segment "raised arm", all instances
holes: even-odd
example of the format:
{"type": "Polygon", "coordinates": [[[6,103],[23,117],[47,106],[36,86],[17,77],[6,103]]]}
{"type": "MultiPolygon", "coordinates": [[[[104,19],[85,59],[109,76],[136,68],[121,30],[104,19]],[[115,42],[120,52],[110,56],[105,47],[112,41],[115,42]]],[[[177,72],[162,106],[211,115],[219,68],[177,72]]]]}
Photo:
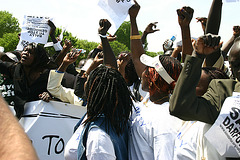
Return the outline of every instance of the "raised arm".
{"type": "Polygon", "coordinates": [[[232,46],[234,42],[235,39],[240,36],[240,26],[234,26],[233,29],[233,34],[231,38],[225,43],[221,49],[225,54],[224,56],[225,58],[228,52],[232,46]]]}
{"type": "Polygon", "coordinates": [[[197,97],[196,92],[196,87],[199,81],[201,75],[201,71],[202,63],[206,55],[212,54],[214,52],[219,49],[222,43],[219,43],[221,37],[214,35],[209,35],[205,35],[199,38],[194,44],[194,50],[192,56],[187,56],[185,62],[184,67],[180,75],[176,85],[174,89],[173,94],[170,99],[170,112],[171,114],[184,120],[196,120],[201,121],[207,123],[213,124],[216,119],[218,115],[220,110],[219,111],[220,104],[214,104],[216,103],[220,103],[220,99],[214,98],[209,93],[208,99],[201,97],[197,97]]]}
{"type": "MultiPolygon", "coordinates": [[[[218,35],[221,21],[222,4],[222,0],[213,0],[208,16],[206,26],[205,34],[212,33],[210,34],[218,35]]],[[[207,56],[205,62],[206,62],[206,66],[213,66],[219,58],[221,55],[220,49],[215,52],[207,56]]]]}
{"type": "Polygon", "coordinates": [[[178,18],[178,22],[180,26],[181,30],[182,38],[182,53],[184,54],[191,55],[193,50],[191,37],[190,28],[190,23],[192,19],[194,11],[191,7],[186,7],[186,6],[182,8],[177,10],[178,18]]]}
{"type": "Polygon", "coordinates": [[[156,24],[159,22],[155,22],[148,24],[148,25],[145,29],[143,33],[141,38],[142,44],[145,44],[146,43],[146,39],[148,34],[153,33],[157,31],[160,31],[160,29],[156,29],[157,26],[156,24]],[[154,27],[155,29],[153,29],[154,27]]]}
{"type": "Polygon", "coordinates": [[[140,7],[138,3],[134,0],[135,4],[129,9],[130,20],[131,24],[130,43],[132,55],[132,59],[138,76],[141,77],[142,73],[145,69],[146,67],[140,60],[140,56],[145,53],[144,49],[142,45],[141,36],[139,34],[136,18],[140,9],[140,7]]]}
{"type": "Polygon", "coordinates": [[[117,69],[117,64],[115,56],[109,43],[107,36],[107,32],[111,26],[111,23],[106,19],[101,19],[99,22],[100,28],[99,26],[98,32],[101,39],[102,46],[103,50],[103,63],[107,66],[109,66],[113,68],[117,69]]]}

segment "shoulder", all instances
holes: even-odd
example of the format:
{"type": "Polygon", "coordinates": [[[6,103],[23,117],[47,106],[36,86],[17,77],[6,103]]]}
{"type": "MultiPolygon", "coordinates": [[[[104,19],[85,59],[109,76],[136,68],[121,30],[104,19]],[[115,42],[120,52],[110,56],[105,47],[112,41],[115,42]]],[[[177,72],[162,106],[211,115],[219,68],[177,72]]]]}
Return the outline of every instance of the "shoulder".
{"type": "Polygon", "coordinates": [[[109,136],[106,132],[101,129],[97,127],[92,127],[94,128],[91,128],[88,134],[86,150],[86,155],[87,157],[95,155],[96,156],[95,154],[98,154],[102,156],[107,155],[114,157],[115,157],[115,153],[113,144],[110,137],[109,136]]]}

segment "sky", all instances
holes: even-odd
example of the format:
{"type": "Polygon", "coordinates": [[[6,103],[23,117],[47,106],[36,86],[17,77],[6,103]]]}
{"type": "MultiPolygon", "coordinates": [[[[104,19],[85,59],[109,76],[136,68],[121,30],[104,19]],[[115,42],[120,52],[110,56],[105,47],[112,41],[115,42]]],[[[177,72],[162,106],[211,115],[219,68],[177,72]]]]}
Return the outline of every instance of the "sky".
{"type": "MultiPolygon", "coordinates": [[[[55,25],[60,28],[63,27],[77,37],[77,38],[95,42],[101,42],[97,32],[99,25],[99,20],[103,18],[108,18],[108,15],[97,5],[99,0],[20,0],[1,0],[0,10],[4,10],[9,12],[19,20],[20,26],[22,25],[24,15],[47,16],[52,17],[55,25]]],[[[196,38],[202,35],[203,33],[200,22],[197,23],[196,17],[207,17],[211,6],[212,0],[137,0],[141,8],[137,17],[138,30],[143,31],[150,22],[158,22],[157,27],[160,31],[148,35],[147,39],[148,41],[148,51],[153,52],[157,52],[162,51],[162,44],[166,39],[170,39],[173,35],[177,35],[176,42],[181,40],[181,32],[178,21],[176,10],[184,6],[189,6],[194,9],[194,14],[190,26],[191,32],[191,36],[196,38]]],[[[240,11],[240,4],[239,0],[235,0],[238,2],[230,2],[226,3],[226,0],[223,0],[222,14],[221,25],[219,33],[222,38],[222,42],[226,42],[231,37],[233,32],[232,28],[236,25],[240,25],[239,17],[240,11]]],[[[129,15],[125,20],[129,22],[129,15]]]]}

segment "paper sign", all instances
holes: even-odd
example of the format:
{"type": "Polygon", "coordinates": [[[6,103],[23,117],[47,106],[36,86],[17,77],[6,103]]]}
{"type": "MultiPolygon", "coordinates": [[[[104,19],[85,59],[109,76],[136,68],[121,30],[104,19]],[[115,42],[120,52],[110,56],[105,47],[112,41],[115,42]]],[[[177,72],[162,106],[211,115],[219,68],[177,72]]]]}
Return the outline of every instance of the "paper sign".
{"type": "Polygon", "coordinates": [[[226,2],[239,2],[239,0],[226,0],[226,2]]]}
{"type": "Polygon", "coordinates": [[[27,103],[24,108],[24,116],[20,119],[20,123],[23,127],[26,133],[32,142],[35,149],[40,160],[64,160],[64,150],[67,143],[73,134],[73,130],[75,125],[86,112],[86,107],[78,106],[66,103],[52,101],[48,103],[40,100],[39,101],[35,101],[27,103]]]}
{"type": "Polygon", "coordinates": [[[240,96],[238,95],[239,96],[228,97],[225,101],[221,110],[220,114],[215,122],[205,135],[207,139],[215,148],[219,153],[221,156],[226,157],[239,157],[240,155],[240,96]]]}
{"type": "Polygon", "coordinates": [[[117,30],[121,25],[124,21],[128,15],[128,12],[129,8],[135,3],[131,0],[99,0],[98,5],[108,14],[110,18],[109,20],[112,24],[111,28],[109,30],[109,34],[110,32],[113,36],[117,30]]]}
{"type": "Polygon", "coordinates": [[[48,39],[50,28],[47,21],[51,19],[49,17],[35,16],[26,16],[25,14],[22,28],[21,35],[19,43],[17,47],[17,50],[21,50],[29,43],[33,42],[37,43],[46,44],[48,39]]]}

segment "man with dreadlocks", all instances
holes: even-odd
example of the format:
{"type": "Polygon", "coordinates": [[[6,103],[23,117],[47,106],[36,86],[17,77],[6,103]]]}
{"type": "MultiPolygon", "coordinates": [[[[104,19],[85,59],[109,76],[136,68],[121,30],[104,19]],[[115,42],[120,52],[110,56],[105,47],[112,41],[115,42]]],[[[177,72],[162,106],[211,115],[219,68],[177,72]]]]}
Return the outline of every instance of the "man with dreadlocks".
{"type": "Polygon", "coordinates": [[[144,50],[141,41],[141,37],[138,31],[136,20],[140,7],[135,0],[135,3],[129,10],[130,19],[131,23],[131,46],[132,56],[135,68],[138,76],[142,78],[142,90],[149,92],[148,94],[140,103],[136,104],[136,110],[133,110],[133,114],[131,116],[131,123],[129,139],[129,159],[146,159],[151,160],[155,159],[172,160],[173,158],[174,141],[178,130],[182,124],[181,120],[169,114],[169,97],[174,87],[182,68],[182,67],[179,61],[171,57],[167,56],[157,56],[153,58],[148,56],[144,54],[144,50]]]}
{"type": "MultiPolygon", "coordinates": [[[[108,20],[100,20],[100,24],[99,33],[103,47],[104,59],[104,64],[93,70],[89,75],[86,83],[85,84],[85,93],[87,97],[87,113],[78,123],[75,128],[75,132],[68,142],[66,146],[64,155],[66,160],[81,159],[98,159],[111,160],[115,159],[124,160],[128,159],[127,144],[128,146],[128,122],[131,112],[133,103],[128,89],[125,80],[117,69],[117,63],[114,55],[107,39],[106,34],[111,25],[108,20]]],[[[72,59],[68,54],[64,59],[63,63],[64,65],[74,61],[77,55],[72,59]]]]}

